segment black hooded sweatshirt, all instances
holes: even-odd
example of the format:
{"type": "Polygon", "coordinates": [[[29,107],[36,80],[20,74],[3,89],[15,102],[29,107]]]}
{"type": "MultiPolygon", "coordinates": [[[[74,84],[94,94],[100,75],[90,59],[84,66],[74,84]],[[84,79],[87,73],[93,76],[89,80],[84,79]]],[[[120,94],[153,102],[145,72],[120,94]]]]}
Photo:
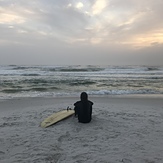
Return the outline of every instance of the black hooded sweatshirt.
{"type": "Polygon", "coordinates": [[[82,92],[81,95],[81,101],[78,101],[74,104],[75,108],[74,107],[75,112],[75,116],[78,116],[78,121],[82,123],[89,123],[91,121],[92,117],[92,108],[93,102],[92,102],[88,100],[88,96],[86,92],[82,92]]]}

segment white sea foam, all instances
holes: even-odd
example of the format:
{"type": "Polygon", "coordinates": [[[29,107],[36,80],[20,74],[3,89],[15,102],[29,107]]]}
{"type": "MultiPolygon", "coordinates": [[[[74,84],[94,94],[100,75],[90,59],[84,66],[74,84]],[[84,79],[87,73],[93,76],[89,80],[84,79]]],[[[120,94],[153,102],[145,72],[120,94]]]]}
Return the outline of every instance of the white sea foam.
{"type": "Polygon", "coordinates": [[[10,66],[0,66],[0,98],[19,97],[41,97],[48,96],[72,96],[80,92],[85,91],[93,95],[104,95],[143,94],[163,94],[163,67],[156,67],[134,66],[20,66],[12,65],[10,66]]]}

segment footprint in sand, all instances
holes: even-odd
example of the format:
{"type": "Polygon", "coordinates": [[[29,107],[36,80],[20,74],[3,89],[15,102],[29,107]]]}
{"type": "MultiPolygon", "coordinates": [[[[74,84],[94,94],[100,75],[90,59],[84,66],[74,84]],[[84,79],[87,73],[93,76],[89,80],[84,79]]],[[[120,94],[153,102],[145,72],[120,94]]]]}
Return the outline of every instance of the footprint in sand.
{"type": "Polygon", "coordinates": [[[61,135],[58,139],[59,142],[61,142],[69,140],[70,136],[70,133],[68,131],[63,135],[61,135]]]}

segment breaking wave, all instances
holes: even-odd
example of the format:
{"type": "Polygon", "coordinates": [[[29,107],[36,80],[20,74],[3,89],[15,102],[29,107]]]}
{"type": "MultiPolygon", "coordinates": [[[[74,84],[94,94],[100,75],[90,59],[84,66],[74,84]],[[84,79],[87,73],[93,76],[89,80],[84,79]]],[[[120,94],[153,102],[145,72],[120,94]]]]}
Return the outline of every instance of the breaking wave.
{"type": "Polygon", "coordinates": [[[7,96],[13,97],[50,96],[63,95],[70,96],[78,93],[82,91],[86,91],[90,94],[95,95],[102,95],[135,94],[163,94],[163,67],[156,67],[134,66],[72,66],[23,66],[12,65],[8,66],[0,66],[0,98],[9,97],[7,96]]]}

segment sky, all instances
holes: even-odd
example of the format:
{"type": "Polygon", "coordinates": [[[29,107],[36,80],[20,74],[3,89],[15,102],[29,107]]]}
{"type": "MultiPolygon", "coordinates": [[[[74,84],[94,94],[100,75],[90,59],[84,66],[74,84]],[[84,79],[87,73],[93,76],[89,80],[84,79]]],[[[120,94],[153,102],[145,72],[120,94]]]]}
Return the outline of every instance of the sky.
{"type": "Polygon", "coordinates": [[[8,64],[31,65],[112,65],[163,65],[163,21],[162,17],[163,13],[163,0],[78,0],[0,0],[0,65],[8,64]]]}

